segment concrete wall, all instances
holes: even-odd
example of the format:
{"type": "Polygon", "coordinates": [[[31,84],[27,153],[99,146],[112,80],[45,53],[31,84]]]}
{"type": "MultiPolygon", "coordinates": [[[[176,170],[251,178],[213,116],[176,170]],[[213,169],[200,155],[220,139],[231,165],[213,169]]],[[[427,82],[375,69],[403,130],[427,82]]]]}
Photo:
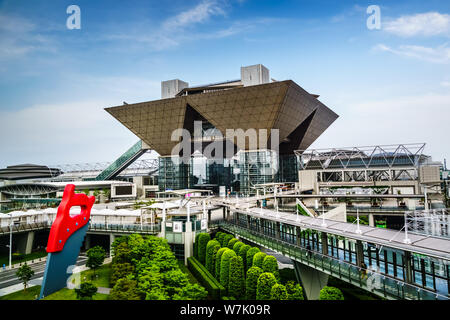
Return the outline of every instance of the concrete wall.
{"type": "Polygon", "coordinates": [[[440,180],[440,170],[438,166],[423,166],[419,168],[419,179],[420,183],[427,183],[436,182],[440,180]]]}
{"type": "Polygon", "coordinates": [[[270,76],[269,71],[266,67],[261,64],[257,64],[257,65],[248,66],[244,67],[241,67],[241,81],[244,86],[248,86],[262,84],[271,82],[270,81],[270,76]]]}
{"type": "Polygon", "coordinates": [[[176,94],[183,89],[189,87],[189,83],[182,81],[178,79],[173,79],[175,80],[162,81],[161,84],[161,97],[162,99],[175,97],[176,94]]]}
{"type": "Polygon", "coordinates": [[[300,191],[304,190],[308,190],[313,189],[317,194],[317,174],[315,170],[300,170],[299,173],[299,183],[298,183],[300,191]]]}

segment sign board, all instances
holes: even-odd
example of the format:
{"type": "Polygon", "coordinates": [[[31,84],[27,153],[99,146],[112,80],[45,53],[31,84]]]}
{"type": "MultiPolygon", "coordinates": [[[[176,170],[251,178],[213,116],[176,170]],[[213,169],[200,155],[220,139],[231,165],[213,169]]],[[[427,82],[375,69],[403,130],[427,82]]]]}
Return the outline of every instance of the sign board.
{"type": "Polygon", "coordinates": [[[173,232],[182,232],[182,222],[180,221],[176,221],[178,222],[173,222],[173,232]]]}
{"type": "Polygon", "coordinates": [[[202,219],[201,222],[201,230],[203,230],[207,229],[207,221],[206,219],[202,219]]]}

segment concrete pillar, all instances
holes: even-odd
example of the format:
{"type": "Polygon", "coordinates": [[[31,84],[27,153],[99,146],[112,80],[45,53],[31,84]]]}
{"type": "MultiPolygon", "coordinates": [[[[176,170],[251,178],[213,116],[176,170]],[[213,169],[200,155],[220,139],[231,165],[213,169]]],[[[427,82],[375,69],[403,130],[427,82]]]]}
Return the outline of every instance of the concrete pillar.
{"type": "Polygon", "coordinates": [[[369,224],[370,227],[375,227],[374,216],[373,214],[369,214],[368,216],[369,224]]]}
{"type": "Polygon", "coordinates": [[[363,245],[361,240],[357,240],[356,243],[355,247],[356,251],[356,258],[357,266],[360,267],[361,267],[362,263],[364,260],[364,256],[363,245]]]}
{"type": "Polygon", "coordinates": [[[276,237],[277,239],[281,239],[280,232],[280,222],[276,222],[276,229],[275,227],[276,237]]]}
{"type": "Polygon", "coordinates": [[[195,239],[194,234],[192,231],[192,223],[193,222],[189,221],[185,223],[185,226],[186,230],[184,234],[184,260],[186,266],[187,264],[187,258],[192,257],[193,253],[193,243],[195,239]]]}
{"type": "Polygon", "coordinates": [[[408,283],[413,283],[412,266],[412,259],[411,252],[407,251],[404,251],[404,253],[403,260],[404,258],[405,282],[408,283]]]}
{"type": "MultiPolygon", "coordinates": [[[[22,254],[30,254],[32,251],[35,233],[34,231],[30,231],[30,232],[14,235],[16,244],[17,246],[17,251],[22,254]]],[[[13,247],[14,249],[14,244],[13,247]]]]}
{"type": "Polygon", "coordinates": [[[300,227],[297,226],[295,227],[296,231],[296,242],[297,246],[301,246],[301,231],[300,227]]]}
{"type": "Polygon", "coordinates": [[[115,236],[114,234],[110,234],[110,245],[109,249],[110,247],[110,251],[109,254],[111,258],[112,256],[112,245],[115,240],[115,236]]]}
{"type": "Polygon", "coordinates": [[[90,248],[90,239],[91,241],[90,236],[90,234],[86,234],[85,239],[85,250],[91,249],[90,248]]]}
{"type": "Polygon", "coordinates": [[[322,250],[322,254],[324,255],[328,255],[328,241],[327,233],[323,232],[321,232],[321,236],[322,250]]]}
{"type": "Polygon", "coordinates": [[[327,285],[329,275],[299,262],[293,261],[295,273],[297,279],[301,284],[307,300],[319,300],[320,291],[323,287],[327,285]]]}

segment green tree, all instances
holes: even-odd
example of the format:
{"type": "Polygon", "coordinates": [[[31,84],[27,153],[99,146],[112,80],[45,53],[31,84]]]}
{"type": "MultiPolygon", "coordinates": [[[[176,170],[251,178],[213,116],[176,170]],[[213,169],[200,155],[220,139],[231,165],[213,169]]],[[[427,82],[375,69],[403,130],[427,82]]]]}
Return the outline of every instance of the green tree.
{"type": "Polygon", "coordinates": [[[198,246],[199,238],[201,233],[197,233],[195,237],[194,243],[193,246],[193,250],[194,258],[199,259],[198,254],[198,246]]]}
{"type": "Polygon", "coordinates": [[[262,265],[262,268],[264,272],[269,272],[273,273],[278,283],[280,280],[280,275],[277,261],[275,257],[270,255],[266,255],[264,258],[262,265]]]}
{"type": "Polygon", "coordinates": [[[118,280],[126,277],[129,275],[133,275],[135,268],[132,264],[125,262],[127,263],[113,263],[111,267],[112,270],[110,278],[110,284],[113,288],[114,287],[118,280]]]}
{"type": "Polygon", "coordinates": [[[23,283],[24,287],[24,292],[26,292],[27,285],[31,278],[34,274],[34,271],[30,268],[32,267],[28,266],[26,262],[17,270],[16,275],[21,282],[23,283]]]}
{"type": "Polygon", "coordinates": [[[235,243],[239,241],[237,238],[232,238],[228,243],[227,247],[230,249],[233,249],[235,243]]]}
{"type": "Polygon", "coordinates": [[[320,300],[344,300],[344,297],[340,289],[334,287],[326,286],[320,290],[319,299],[320,300]]]}
{"type": "Polygon", "coordinates": [[[244,245],[240,247],[238,254],[243,260],[244,268],[244,273],[246,273],[247,269],[247,251],[252,247],[244,243],[244,245]]]}
{"type": "Polygon", "coordinates": [[[238,299],[242,298],[244,296],[245,286],[244,270],[242,257],[238,256],[233,256],[230,261],[229,273],[228,294],[230,296],[232,296],[238,299]]]}
{"type": "Polygon", "coordinates": [[[244,243],[240,241],[239,241],[234,244],[232,249],[234,250],[237,255],[239,255],[239,251],[242,246],[244,246],[244,243]]]}
{"type": "Polygon", "coordinates": [[[222,245],[222,247],[228,247],[228,244],[231,239],[233,239],[233,236],[230,234],[226,234],[224,237],[222,245]]]}
{"type": "Polygon", "coordinates": [[[211,239],[210,235],[207,233],[200,233],[199,235],[197,248],[198,252],[198,259],[200,263],[205,264],[206,256],[206,248],[207,244],[211,239]]]}
{"type": "Polygon", "coordinates": [[[205,288],[202,287],[197,284],[191,284],[189,283],[181,289],[178,293],[174,295],[172,299],[175,300],[205,300],[207,297],[208,293],[205,288]]]}
{"type": "Polygon", "coordinates": [[[264,272],[259,276],[257,283],[256,300],[270,300],[271,298],[271,290],[273,286],[277,283],[275,276],[272,273],[264,272]]]}
{"type": "Polygon", "coordinates": [[[221,233],[220,231],[216,233],[215,237],[220,244],[222,247],[223,245],[223,241],[226,234],[222,232],[221,233]]]}
{"type": "Polygon", "coordinates": [[[249,268],[246,274],[246,287],[245,285],[246,291],[246,299],[249,300],[255,300],[256,298],[257,284],[259,276],[264,272],[261,268],[255,266],[249,268]]]}
{"type": "Polygon", "coordinates": [[[288,294],[288,300],[304,300],[303,291],[302,286],[301,288],[300,284],[294,282],[294,281],[291,280],[287,282],[285,286],[288,294]]]}
{"type": "Polygon", "coordinates": [[[75,289],[75,291],[77,299],[82,300],[92,300],[93,295],[97,292],[97,287],[91,283],[89,282],[85,282],[80,284],[80,288],[79,289],[75,289]]]}
{"type": "Polygon", "coordinates": [[[121,242],[116,245],[117,246],[112,246],[112,252],[113,258],[112,262],[115,263],[121,264],[122,263],[130,263],[131,261],[131,252],[129,247],[126,241],[125,242],[121,242]]]}
{"type": "Polygon", "coordinates": [[[183,287],[187,285],[189,282],[187,275],[180,270],[178,269],[174,269],[176,270],[171,270],[166,272],[162,274],[163,285],[165,290],[169,296],[170,297],[171,297],[175,294],[179,293],[183,287]]]}
{"type": "Polygon", "coordinates": [[[263,266],[263,263],[264,259],[267,255],[266,253],[262,252],[257,252],[253,257],[253,261],[252,266],[256,266],[261,268],[262,270],[263,266]]]}
{"type": "Polygon", "coordinates": [[[104,260],[106,257],[106,253],[104,249],[100,246],[96,246],[86,251],[87,259],[86,266],[91,269],[93,270],[95,276],[95,270],[103,264],[104,260]]]}
{"type": "Polygon", "coordinates": [[[236,256],[236,254],[233,250],[229,249],[223,253],[221,257],[220,274],[220,278],[219,280],[223,287],[227,290],[228,290],[229,276],[229,268],[230,262],[232,257],[236,256]]]}
{"type": "Polygon", "coordinates": [[[288,294],[285,286],[281,284],[276,283],[276,284],[272,286],[270,296],[271,294],[271,300],[288,300],[288,294]]]}
{"type": "Polygon", "coordinates": [[[215,263],[215,272],[214,274],[216,279],[219,280],[220,278],[220,274],[221,258],[223,253],[227,250],[230,250],[226,247],[222,247],[224,248],[220,248],[216,254],[215,263]]]}
{"type": "Polygon", "coordinates": [[[247,252],[246,256],[246,260],[247,270],[249,270],[253,265],[253,261],[254,255],[260,252],[260,249],[256,247],[251,247],[247,252]]]}
{"type": "Polygon", "coordinates": [[[220,248],[220,244],[217,240],[213,239],[208,242],[206,248],[205,266],[208,271],[212,274],[214,274],[215,264],[214,265],[215,255],[220,248]]]}
{"type": "Polygon", "coordinates": [[[137,281],[126,278],[118,279],[118,280],[112,289],[109,296],[109,300],[142,300],[144,296],[142,292],[139,291],[137,287],[137,281]]]}

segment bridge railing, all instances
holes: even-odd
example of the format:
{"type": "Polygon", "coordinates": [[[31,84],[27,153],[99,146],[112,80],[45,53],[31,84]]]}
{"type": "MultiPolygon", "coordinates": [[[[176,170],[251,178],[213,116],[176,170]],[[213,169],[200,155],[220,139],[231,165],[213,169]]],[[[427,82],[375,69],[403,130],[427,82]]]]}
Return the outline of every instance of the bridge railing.
{"type": "Polygon", "coordinates": [[[241,237],[255,243],[278,252],[294,260],[307,265],[350,283],[377,295],[389,299],[424,300],[449,300],[449,297],[437,293],[399,280],[383,274],[367,269],[367,275],[361,268],[342,260],[314,251],[305,248],[277,238],[263,234],[253,229],[249,229],[224,220],[211,221],[210,228],[219,227],[229,232],[236,233],[241,237]]]}
{"type": "Polygon", "coordinates": [[[132,232],[141,233],[156,234],[161,231],[161,224],[142,224],[144,225],[136,224],[109,224],[91,223],[88,230],[91,231],[115,232],[124,233],[128,233],[132,232]]]}
{"type": "MultiPolygon", "coordinates": [[[[23,232],[34,230],[49,228],[50,228],[51,224],[51,222],[45,221],[41,222],[35,223],[23,223],[16,225],[14,224],[12,227],[12,233],[23,232]]],[[[0,227],[0,234],[9,234],[11,231],[9,226],[3,226],[5,227],[0,227]]]]}

